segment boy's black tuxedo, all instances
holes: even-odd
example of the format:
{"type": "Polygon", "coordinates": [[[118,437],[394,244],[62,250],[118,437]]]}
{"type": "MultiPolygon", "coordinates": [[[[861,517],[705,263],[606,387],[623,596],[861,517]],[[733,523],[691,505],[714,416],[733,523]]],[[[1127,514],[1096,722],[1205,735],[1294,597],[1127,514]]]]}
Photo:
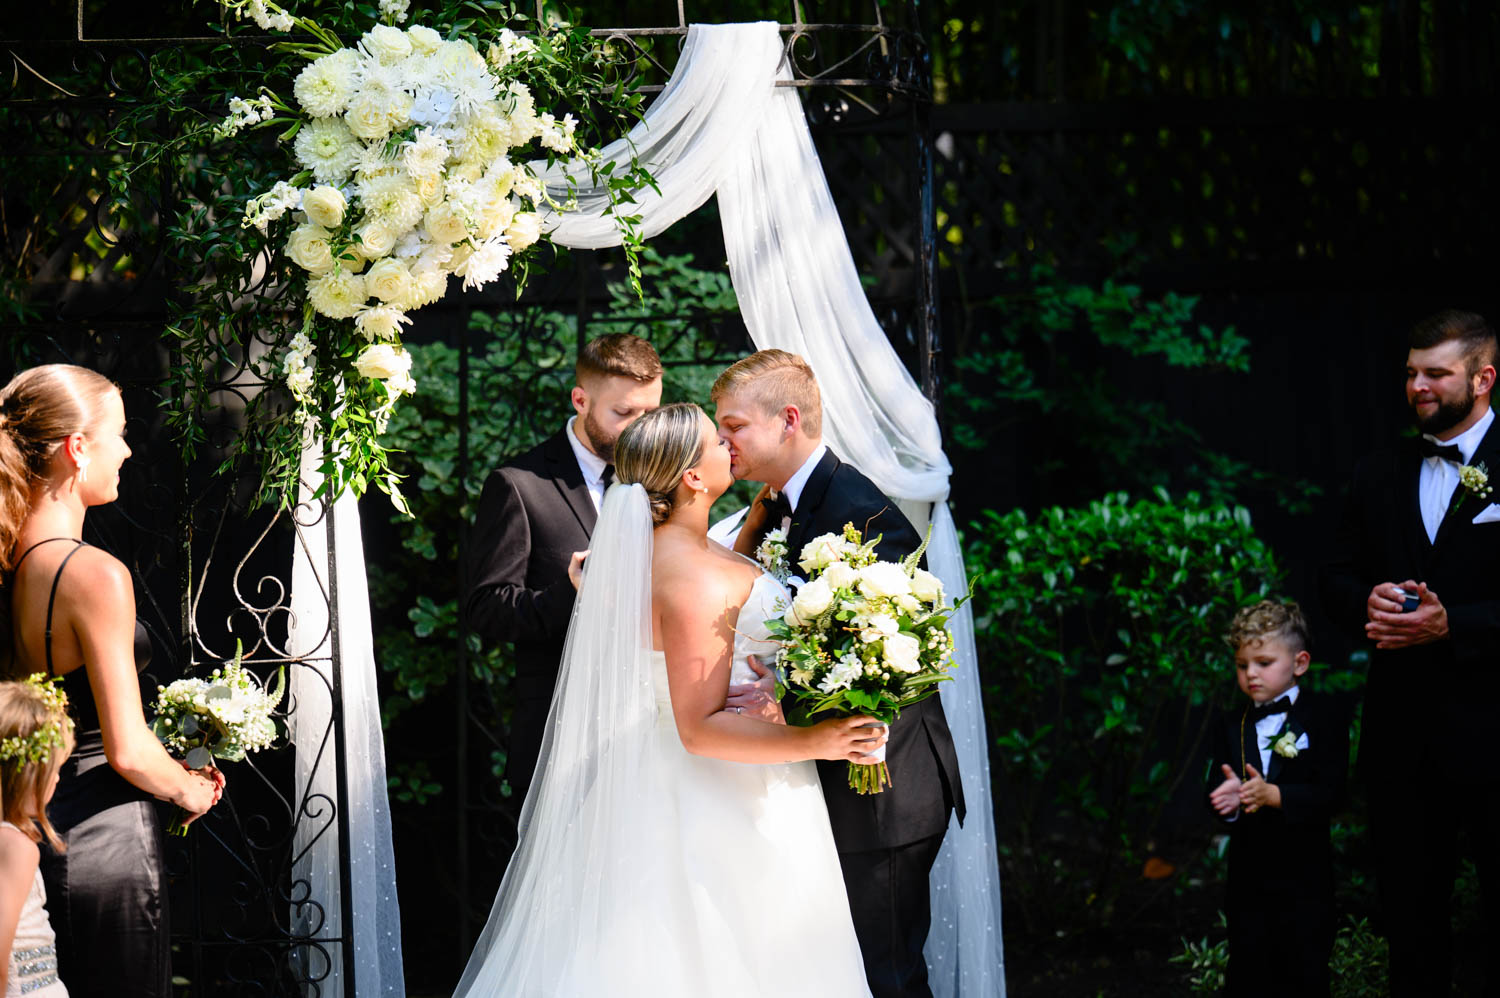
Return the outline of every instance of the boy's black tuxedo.
{"type": "MultiPolygon", "coordinates": [[[[893,783],[881,794],[862,796],[848,788],[847,763],[819,761],[818,768],[872,992],[878,998],[929,995],[922,949],[930,922],[928,874],[946,831],[950,812],[956,809],[961,822],[965,809],[955,748],[938,695],[904,710],[891,728],[886,759],[893,783]]],[[[921,540],[902,512],[867,477],[829,451],[824,454],[805,484],[788,528],[787,547],[793,564],[805,542],[826,533],[839,533],[850,522],[868,537],[883,535],[876,552],[882,560],[897,561],[919,548],[921,540]]]]}
{"type": "Polygon", "coordinates": [[[575,595],[566,571],[573,552],[586,550],[598,515],[565,429],[488,475],[478,506],[471,543],[471,567],[467,609],[470,626],[488,642],[514,642],[516,661],[515,699],[506,774],[520,801],[525,797],[537,762],[575,595]]]}
{"type": "MultiPolygon", "coordinates": [[[[1446,640],[1392,651],[1371,648],[1358,773],[1368,792],[1385,929],[1391,944],[1392,997],[1447,995],[1451,976],[1450,909],[1460,826],[1475,823],[1482,842],[1492,841],[1499,816],[1500,777],[1486,750],[1493,744],[1493,715],[1500,692],[1500,524],[1471,522],[1491,501],[1470,496],[1460,483],[1433,543],[1422,525],[1418,479],[1423,459],[1415,439],[1363,462],[1355,472],[1339,533],[1339,548],[1322,578],[1325,602],[1335,622],[1363,638],[1368,593],[1378,582],[1424,581],[1446,608],[1450,635],[1446,640]]],[[[1497,485],[1500,479],[1500,427],[1493,423],[1469,460],[1470,466],[1483,462],[1497,485]]],[[[1481,883],[1493,913],[1496,886],[1493,864],[1480,860],[1481,883]]]]}
{"type": "Polygon", "coordinates": [[[1267,750],[1268,759],[1259,759],[1256,726],[1247,704],[1224,713],[1208,781],[1210,792],[1224,781],[1223,764],[1244,778],[1246,761],[1281,791],[1282,807],[1239,812],[1226,826],[1231,836],[1226,907],[1230,944],[1229,993],[1236,995],[1327,995],[1329,986],[1328,962],[1336,928],[1333,894],[1330,819],[1345,793],[1349,748],[1348,717],[1337,704],[1302,689],[1285,717],[1285,729],[1307,737],[1307,747],[1291,759],[1267,750]]]}

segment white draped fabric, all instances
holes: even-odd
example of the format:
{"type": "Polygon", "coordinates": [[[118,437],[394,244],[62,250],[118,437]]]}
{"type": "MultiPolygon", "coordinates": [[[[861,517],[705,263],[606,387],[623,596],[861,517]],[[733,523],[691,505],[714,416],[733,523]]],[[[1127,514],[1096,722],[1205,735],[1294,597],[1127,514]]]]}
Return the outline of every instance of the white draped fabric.
{"type": "MultiPolygon", "coordinates": [[[[935,412],[893,350],[868,305],[794,88],[774,86],[790,76],[775,23],[692,26],[672,80],[630,134],[602,150],[605,158],[626,166],[633,151],[656,178],[661,192],[646,191],[630,209],[641,215],[645,236],[657,235],[717,193],[731,277],[754,345],[787,350],[806,357],[821,384],[827,443],[913,513],[919,528],[933,509],[929,563],[951,594],[968,588],[957,535],[946,501],[951,467],[943,452],[935,412]]],[[[954,618],[958,669],[942,696],[959,754],[969,818],[961,829],[954,820],[932,875],[933,928],[926,950],[935,996],[972,998],[1004,994],[1000,893],[986,739],[971,610],[967,606],[954,618]]],[[[618,245],[620,238],[603,193],[575,175],[579,210],[548,218],[551,240],[583,249],[618,245]]],[[[566,196],[568,177],[558,168],[543,177],[556,197],[566,196]]]]}
{"type": "Polygon", "coordinates": [[[346,938],[347,942],[305,947],[295,955],[303,974],[317,983],[306,986],[306,995],[342,995],[349,959],[360,997],[405,998],[400,921],[365,564],[357,502],[348,492],[333,504],[335,578],[329,579],[328,531],[321,502],[310,498],[320,481],[321,451],[315,446],[303,453],[302,484],[295,516],[289,654],[306,659],[292,668],[290,728],[295,754],[296,814],[291,922],[295,932],[317,939],[346,938]],[[336,623],[345,737],[348,799],[341,801],[336,782],[337,734],[331,725],[335,629],[330,627],[330,580],[336,584],[336,623]],[[342,926],[338,820],[349,823],[353,926],[342,926]]]}

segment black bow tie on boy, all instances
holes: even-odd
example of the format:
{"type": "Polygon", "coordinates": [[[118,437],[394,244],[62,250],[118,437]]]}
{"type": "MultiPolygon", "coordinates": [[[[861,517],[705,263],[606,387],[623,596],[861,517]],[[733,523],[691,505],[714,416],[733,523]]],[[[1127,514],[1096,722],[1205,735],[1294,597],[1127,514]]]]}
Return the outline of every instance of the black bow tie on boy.
{"type": "Polygon", "coordinates": [[[766,512],[766,521],[769,529],[779,528],[783,519],[791,517],[793,511],[784,491],[773,496],[769,495],[761,499],[761,504],[766,512]]]}
{"type": "Polygon", "coordinates": [[[1421,453],[1424,458],[1436,457],[1462,465],[1464,463],[1461,448],[1456,445],[1442,445],[1424,436],[1419,439],[1419,445],[1421,453]]]}
{"type": "Polygon", "coordinates": [[[1257,722],[1267,717],[1288,712],[1292,704],[1291,698],[1281,697],[1272,703],[1257,705],[1251,709],[1252,719],[1257,722]]]}

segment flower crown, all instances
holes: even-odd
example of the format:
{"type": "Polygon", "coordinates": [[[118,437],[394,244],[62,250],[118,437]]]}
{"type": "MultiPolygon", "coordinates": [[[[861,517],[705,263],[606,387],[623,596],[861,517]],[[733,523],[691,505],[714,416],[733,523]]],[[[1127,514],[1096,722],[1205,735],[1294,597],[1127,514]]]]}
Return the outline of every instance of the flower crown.
{"type": "Polygon", "coordinates": [[[61,678],[57,677],[49,679],[39,672],[20,682],[35,688],[49,715],[49,720],[27,735],[15,735],[0,739],[0,762],[15,760],[29,765],[48,759],[57,748],[65,744],[73,723],[66,713],[68,702],[66,694],[60,687],[61,678]]]}

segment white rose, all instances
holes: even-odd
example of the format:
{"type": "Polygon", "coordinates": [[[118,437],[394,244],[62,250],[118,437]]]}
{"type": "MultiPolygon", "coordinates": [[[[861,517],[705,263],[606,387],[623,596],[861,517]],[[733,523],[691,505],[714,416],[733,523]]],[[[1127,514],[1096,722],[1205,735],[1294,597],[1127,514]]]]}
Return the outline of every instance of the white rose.
{"type": "Polygon", "coordinates": [[[535,243],[540,236],[541,228],[541,216],[534,212],[520,212],[515,215],[504,233],[513,250],[521,251],[535,243]]]}
{"type": "Polygon", "coordinates": [[[304,193],[302,200],[302,209],[313,223],[326,229],[336,229],[342,222],[346,207],[346,201],[343,194],[337,188],[327,185],[320,185],[304,193]]]}
{"type": "Polygon", "coordinates": [[[897,633],[886,637],[883,644],[885,662],[894,671],[910,674],[918,671],[920,667],[920,650],[918,641],[910,635],[897,633]]]}
{"type": "Polygon", "coordinates": [[[831,564],[842,560],[843,546],[841,535],[829,533],[815,538],[804,545],[798,564],[804,571],[811,572],[824,569],[831,564]]]}
{"type": "Polygon", "coordinates": [[[388,257],[373,264],[365,276],[367,289],[370,295],[386,302],[403,302],[411,292],[411,275],[405,266],[397,260],[388,257]]]}
{"type": "Polygon", "coordinates": [[[817,579],[800,588],[792,602],[792,609],[798,618],[805,623],[811,623],[827,610],[833,601],[833,590],[821,579],[817,579]]]}
{"type": "Polygon", "coordinates": [[[291,233],[287,240],[286,251],[289,258],[309,272],[316,275],[325,274],[333,268],[334,262],[328,238],[328,231],[316,225],[308,224],[300,226],[291,233]]]}
{"type": "Polygon", "coordinates": [[[442,41],[441,35],[437,31],[424,26],[414,25],[406,30],[412,49],[419,54],[429,54],[436,51],[442,41]]]}
{"type": "Polygon", "coordinates": [[[428,209],[425,215],[425,228],[434,241],[441,245],[450,245],[467,239],[469,235],[468,227],[462,217],[454,211],[450,202],[444,201],[428,209]]]}
{"type": "Polygon", "coordinates": [[[847,589],[852,587],[857,578],[857,571],[845,562],[836,562],[827,566],[820,577],[824,581],[833,589],[847,589]]]}
{"type": "Polygon", "coordinates": [[[916,615],[921,613],[925,608],[922,602],[913,596],[905,594],[900,594],[892,598],[893,602],[901,609],[909,615],[916,615]]]}
{"type": "Polygon", "coordinates": [[[913,595],[927,603],[935,606],[941,604],[944,594],[943,584],[940,579],[928,571],[917,568],[911,580],[910,587],[913,595]]]}
{"type": "Polygon", "coordinates": [[[910,579],[899,565],[886,562],[877,562],[859,570],[858,590],[868,597],[879,598],[910,594],[912,590],[910,579]]]}
{"type": "Polygon", "coordinates": [[[366,222],[358,231],[361,251],[368,259],[376,259],[390,253],[394,247],[398,234],[392,227],[381,222],[366,222]]]}
{"type": "Polygon", "coordinates": [[[374,96],[361,94],[351,104],[344,118],[348,128],[354,135],[367,140],[384,139],[390,131],[392,109],[389,103],[381,101],[374,96]]]}
{"type": "Polygon", "coordinates": [[[369,378],[388,379],[407,374],[411,366],[411,356],[403,349],[397,348],[387,343],[376,343],[366,348],[355,361],[355,368],[362,375],[369,378]]]}
{"type": "Polygon", "coordinates": [[[425,209],[435,206],[442,200],[444,193],[443,176],[439,173],[417,176],[412,178],[412,184],[425,209]]]}
{"type": "Polygon", "coordinates": [[[412,40],[406,31],[389,25],[377,25],[366,33],[359,44],[361,49],[371,56],[388,65],[401,61],[411,54],[413,47],[412,40]]]}

